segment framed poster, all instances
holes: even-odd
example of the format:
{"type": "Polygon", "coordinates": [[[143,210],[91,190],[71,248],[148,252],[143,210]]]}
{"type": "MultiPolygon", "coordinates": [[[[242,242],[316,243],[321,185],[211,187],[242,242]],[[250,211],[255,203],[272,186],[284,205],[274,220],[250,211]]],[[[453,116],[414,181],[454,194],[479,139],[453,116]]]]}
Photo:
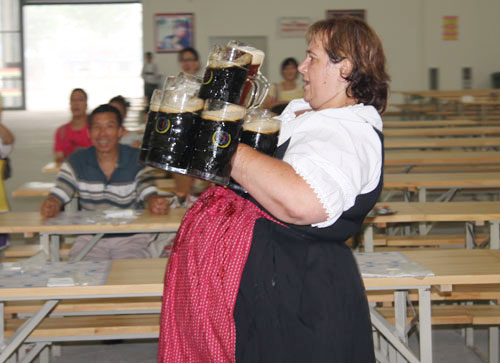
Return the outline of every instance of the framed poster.
{"type": "Polygon", "coordinates": [[[326,18],[329,19],[336,17],[345,16],[352,16],[361,18],[362,20],[366,20],[365,17],[365,10],[363,9],[359,9],[357,10],[326,10],[326,18]]]}
{"type": "Polygon", "coordinates": [[[155,47],[156,53],[164,53],[177,52],[186,47],[193,46],[194,34],[194,13],[162,13],[154,15],[155,37],[155,47]]]}

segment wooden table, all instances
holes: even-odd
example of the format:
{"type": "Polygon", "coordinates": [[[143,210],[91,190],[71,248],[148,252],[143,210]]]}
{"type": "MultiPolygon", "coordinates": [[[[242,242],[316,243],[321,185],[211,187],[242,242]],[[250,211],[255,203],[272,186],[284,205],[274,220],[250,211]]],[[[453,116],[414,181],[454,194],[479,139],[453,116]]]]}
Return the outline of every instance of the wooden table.
{"type": "Polygon", "coordinates": [[[400,121],[396,120],[384,120],[383,123],[384,130],[390,128],[405,128],[438,127],[475,126],[500,125],[500,120],[479,121],[475,120],[455,119],[448,119],[446,120],[404,120],[400,121]]]}
{"type": "Polygon", "coordinates": [[[500,164],[500,152],[494,151],[390,151],[390,150],[385,153],[385,166],[402,165],[414,166],[419,165],[440,165],[463,164],[500,164]]]}
{"type": "MultiPolygon", "coordinates": [[[[490,249],[500,249],[500,231],[499,227],[500,219],[500,202],[445,202],[441,203],[429,202],[416,202],[412,203],[404,202],[385,202],[377,203],[377,207],[387,207],[395,214],[369,216],[364,221],[368,225],[364,233],[365,249],[368,253],[373,251],[374,225],[381,227],[385,227],[389,224],[396,223],[405,223],[420,222],[424,223],[433,222],[469,222],[481,225],[489,222],[490,234],[490,249]]],[[[466,242],[468,247],[472,248],[473,235],[466,234],[466,242]]],[[[421,225],[421,234],[425,234],[425,226],[421,225]]]]}
{"type": "MultiPolygon", "coordinates": [[[[19,197],[44,197],[48,196],[52,187],[56,184],[52,182],[28,182],[23,184],[19,187],[12,191],[12,196],[19,197]]],[[[174,179],[156,179],[155,183],[157,187],[160,192],[175,192],[175,183],[174,179]]]]}
{"type": "MultiPolygon", "coordinates": [[[[392,327],[372,309],[372,324],[393,343],[396,348],[406,355],[410,362],[432,363],[432,353],[431,298],[430,291],[431,286],[444,286],[449,289],[456,285],[500,284],[500,251],[482,250],[423,250],[402,253],[411,260],[434,272],[434,276],[422,277],[391,277],[389,273],[386,277],[364,278],[364,283],[367,290],[395,290],[395,303],[397,307],[396,328],[392,327]],[[419,290],[420,350],[420,359],[416,358],[407,348],[401,333],[406,325],[406,310],[401,308],[402,296],[401,292],[413,289],[419,290]]],[[[60,300],[79,298],[83,299],[152,296],[161,296],[163,291],[163,281],[166,259],[139,259],[135,260],[113,260],[106,284],[98,286],[9,288],[0,288],[0,311],[4,301],[45,300],[45,304],[40,311],[31,318],[29,327],[20,332],[16,341],[12,341],[0,354],[0,360],[9,355],[26,339],[37,324],[45,318],[60,300]]]]}
{"type": "Polygon", "coordinates": [[[466,135],[470,136],[475,135],[500,135],[500,126],[465,126],[461,127],[457,126],[458,127],[446,127],[442,128],[430,127],[408,128],[392,128],[384,129],[383,133],[385,137],[398,136],[453,136],[466,135]]]}
{"type": "Polygon", "coordinates": [[[465,188],[500,188],[500,172],[484,172],[480,173],[432,173],[410,174],[384,174],[384,189],[397,189],[412,192],[418,192],[419,196],[418,200],[421,202],[426,202],[426,193],[427,189],[450,189],[455,190],[465,188]]]}
{"type": "Polygon", "coordinates": [[[442,149],[449,148],[482,148],[493,147],[497,148],[500,147],[500,137],[460,137],[446,138],[418,137],[386,137],[384,140],[384,149],[404,149],[427,148],[438,148],[442,149]]]}
{"type": "Polygon", "coordinates": [[[53,261],[59,260],[59,252],[60,236],[67,234],[95,234],[101,236],[106,233],[138,233],[169,232],[176,232],[186,211],[186,208],[175,208],[170,210],[167,216],[154,215],[146,210],[136,218],[126,223],[122,223],[124,220],[117,219],[118,223],[113,223],[113,219],[108,219],[107,224],[97,224],[92,221],[87,221],[86,215],[90,212],[73,212],[69,215],[76,216],[81,215],[81,218],[74,218],[70,221],[79,220],[78,224],[69,222],[66,224],[48,224],[46,220],[40,216],[40,212],[15,212],[0,214],[0,233],[39,233],[42,249],[50,256],[53,261]]]}
{"type": "Polygon", "coordinates": [[[55,186],[55,183],[51,182],[28,182],[23,184],[19,187],[12,191],[12,196],[19,197],[44,197],[48,196],[51,188],[55,186]]]}

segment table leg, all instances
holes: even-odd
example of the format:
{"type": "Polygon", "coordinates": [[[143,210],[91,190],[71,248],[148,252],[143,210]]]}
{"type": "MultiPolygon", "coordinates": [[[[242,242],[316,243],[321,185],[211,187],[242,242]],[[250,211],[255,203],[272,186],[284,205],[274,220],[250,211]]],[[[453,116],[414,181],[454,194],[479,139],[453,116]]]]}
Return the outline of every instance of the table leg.
{"type": "Polygon", "coordinates": [[[490,249],[496,249],[496,250],[500,249],[500,230],[499,225],[500,221],[490,221],[490,249]]]}
{"type": "Polygon", "coordinates": [[[431,305],[431,300],[430,287],[421,287],[418,289],[419,293],[419,308],[420,336],[420,359],[422,363],[432,363],[432,344],[431,305]]]}
{"type": "Polygon", "coordinates": [[[364,232],[364,248],[365,252],[374,252],[374,235],[373,226],[372,224],[368,224],[365,229],[364,232]]]}
{"type": "Polygon", "coordinates": [[[5,349],[2,350],[0,354],[0,362],[6,361],[9,356],[14,353],[17,349],[40,323],[54,308],[58,304],[59,300],[48,300],[44,304],[36,314],[28,320],[7,340],[5,349]]]}
{"type": "Polygon", "coordinates": [[[45,233],[40,233],[40,242],[41,250],[47,255],[45,256],[50,256],[50,251],[49,234],[45,233]]]}
{"type": "Polygon", "coordinates": [[[33,361],[42,350],[48,346],[48,343],[37,343],[30,351],[24,358],[20,363],[29,363],[33,361]]]}
{"type": "Polygon", "coordinates": [[[466,242],[466,248],[469,249],[473,249],[474,247],[475,235],[474,228],[474,224],[470,222],[466,222],[465,224],[466,242]]]}
{"type": "Polygon", "coordinates": [[[87,254],[99,241],[103,236],[105,234],[101,233],[96,235],[95,235],[92,240],[87,243],[86,245],[72,261],[81,261],[87,254]]]}
{"type": "Polygon", "coordinates": [[[56,234],[52,234],[50,237],[50,259],[53,263],[60,260],[60,236],[56,234]]]}

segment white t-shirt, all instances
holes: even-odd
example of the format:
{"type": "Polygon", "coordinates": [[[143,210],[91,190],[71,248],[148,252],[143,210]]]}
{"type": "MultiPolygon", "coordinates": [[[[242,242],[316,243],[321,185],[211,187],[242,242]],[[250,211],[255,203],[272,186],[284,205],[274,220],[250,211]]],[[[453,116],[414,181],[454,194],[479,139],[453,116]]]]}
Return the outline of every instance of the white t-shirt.
{"type": "Polygon", "coordinates": [[[296,172],[308,183],[318,196],[328,215],[328,220],[311,226],[323,228],[332,225],[340,216],[344,212],[353,206],[358,195],[368,193],[376,188],[380,179],[382,164],[382,143],[374,128],[382,132],[382,119],[374,107],[361,104],[340,108],[334,108],[318,111],[308,111],[296,117],[295,112],[310,108],[309,104],[301,98],[291,102],[279,117],[282,122],[278,146],[290,139],[290,141],[283,160],[291,165],[296,172]]]}

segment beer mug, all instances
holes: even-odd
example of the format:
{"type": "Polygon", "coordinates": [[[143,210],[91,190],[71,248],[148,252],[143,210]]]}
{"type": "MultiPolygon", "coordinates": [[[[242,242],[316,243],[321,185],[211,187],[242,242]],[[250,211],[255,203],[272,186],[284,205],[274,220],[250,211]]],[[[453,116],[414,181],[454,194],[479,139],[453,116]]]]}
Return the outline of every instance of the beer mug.
{"type": "MultiPolygon", "coordinates": [[[[247,113],[244,119],[240,138],[240,142],[248,145],[258,151],[270,156],[273,156],[277,146],[280,128],[281,124],[280,120],[273,118],[275,114],[267,110],[259,109],[253,109],[247,113]]],[[[248,192],[232,178],[231,178],[228,187],[234,190],[246,193],[248,192]]]]}
{"type": "Polygon", "coordinates": [[[270,85],[269,81],[267,79],[260,71],[262,65],[266,54],[261,50],[237,40],[232,40],[226,45],[229,47],[236,48],[252,54],[252,60],[247,77],[247,81],[244,85],[239,103],[249,108],[256,108],[260,106],[266,98],[270,85]]]}
{"type": "Polygon", "coordinates": [[[189,166],[190,158],[190,152],[193,141],[193,126],[199,118],[199,114],[203,107],[203,101],[196,96],[201,84],[201,78],[183,73],[180,73],[173,82],[169,84],[164,94],[154,126],[150,140],[150,148],[146,158],[145,164],[157,168],[181,174],[185,174],[189,166]]]}
{"type": "Polygon", "coordinates": [[[242,106],[226,102],[221,100],[210,99],[205,102],[200,121],[195,128],[194,144],[192,151],[190,168],[188,173],[193,176],[212,182],[224,185],[229,183],[231,168],[231,159],[236,150],[244,117],[246,113],[246,109],[242,106]]]}
{"type": "Polygon", "coordinates": [[[147,154],[148,154],[150,146],[150,139],[152,132],[154,128],[155,121],[159,110],[162,98],[163,91],[159,89],[154,89],[150,102],[146,124],[142,142],[140,149],[139,156],[139,161],[145,164],[147,154]]]}
{"type": "Polygon", "coordinates": [[[267,110],[255,109],[247,113],[243,123],[240,142],[244,143],[261,152],[270,156],[273,156],[277,146],[281,122],[277,119],[273,118],[274,114],[267,110]]]}

